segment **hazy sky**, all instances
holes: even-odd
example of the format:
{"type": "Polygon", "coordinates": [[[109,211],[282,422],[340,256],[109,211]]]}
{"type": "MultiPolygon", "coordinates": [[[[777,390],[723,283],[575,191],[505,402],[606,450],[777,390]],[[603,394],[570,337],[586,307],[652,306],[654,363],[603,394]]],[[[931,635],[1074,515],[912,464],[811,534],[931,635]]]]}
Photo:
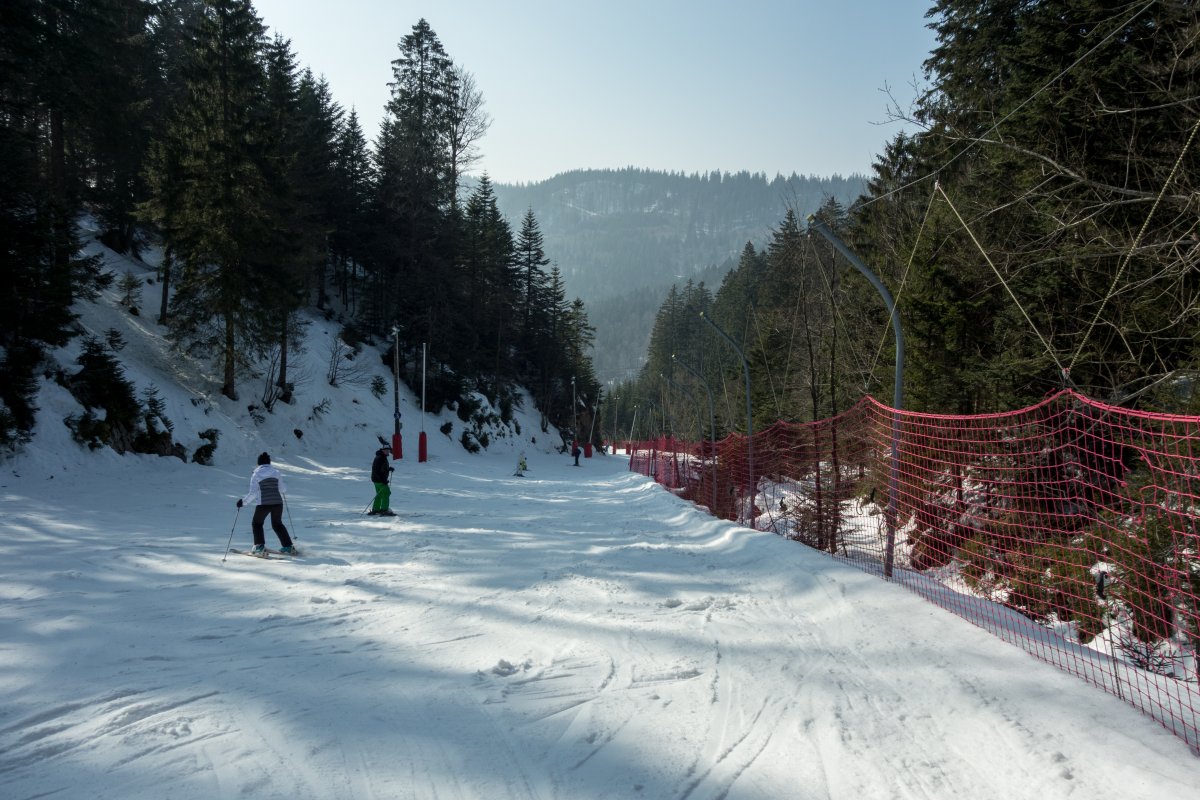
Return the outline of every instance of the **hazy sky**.
{"type": "Polygon", "coordinates": [[[453,60],[474,74],[492,120],[475,172],[486,171],[497,182],[539,181],[569,169],[638,167],[682,172],[739,171],[824,175],[868,172],[876,154],[900,128],[888,121],[886,87],[907,108],[934,38],[925,26],[929,0],[440,0],[255,0],[255,7],[267,26],[291,40],[300,62],[328,80],[334,99],[347,109],[355,107],[369,140],[377,134],[400,41],[424,16],[453,60]]]}

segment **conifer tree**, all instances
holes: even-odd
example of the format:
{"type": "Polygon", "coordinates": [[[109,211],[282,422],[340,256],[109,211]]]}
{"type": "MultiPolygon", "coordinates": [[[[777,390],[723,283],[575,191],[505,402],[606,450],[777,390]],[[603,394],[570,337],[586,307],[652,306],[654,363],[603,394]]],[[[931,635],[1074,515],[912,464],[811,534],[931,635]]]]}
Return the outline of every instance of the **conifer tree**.
{"type": "Polygon", "coordinates": [[[337,182],[338,145],[343,123],[343,110],[333,99],[327,82],[314,76],[310,70],[305,70],[298,83],[297,110],[299,119],[297,135],[297,154],[294,171],[299,193],[308,216],[307,235],[302,248],[302,259],[311,271],[312,291],[317,309],[324,309],[327,301],[328,273],[333,254],[332,244],[339,216],[337,182]]]}
{"type": "Polygon", "coordinates": [[[304,136],[310,122],[300,109],[301,90],[295,57],[289,41],[277,36],[266,48],[262,169],[267,189],[264,197],[267,234],[254,251],[255,271],[265,289],[263,301],[263,327],[276,330],[277,368],[274,383],[280,390],[280,399],[290,403],[291,390],[288,378],[288,359],[296,324],[296,313],[306,300],[306,289],[318,263],[324,260],[324,230],[315,195],[321,190],[310,179],[313,161],[324,157],[319,148],[310,146],[304,136]]]}
{"type": "Polygon", "coordinates": [[[96,259],[80,257],[76,220],[83,184],[78,164],[71,156],[77,150],[85,150],[81,120],[86,97],[84,68],[90,63],[87,36],[91,19],[87,3],[61,1],[0,3],[0,175],[0,238],[4,243],[0,266],[6,280],[0,306],[0,442],[13,445],[25,439],[34,422],[34,371],[45,344],[62,344],[71,336],[72,304],[79,297],[88,297],[103,281],[96,259]]]}
{"type": "Polygon", "coordinates": [[[453,256],[446,236],[453,194],[447,133],[452,127],[450,121],[454,89],[453,64],[429,24],[422,18],[400,42],[400,57],[391,63],[393,71],[392,93],[377,148],[377,224],[382,235],[375,245],[376,302],[381,304],[373,324],[380,326],[398,323],[406,346],[416,349],[421,341],[428,341],[455,315],[452,270],[453,256]]]}
{"type": "Polygon", "coordinates": [[[264,171],[263,68],[264,28],[248,0],[207,0],[195,35],[188,44],[188,60],[183,72],[187,96],[174,113],[161,145],[166,154],[161,163],[178,165],[177,197],[167,204],[161,195],[154,205],[172,207],[172,222],[164,234],[183,265],[172,304],[171,335],[181,347],[214,355],[222,367],[222,392],[232,399],[237,399],[237,372],[248,356],[260,354],[270,337],[264,318],[265,294],[278,289],[258,267],[255,257],[258,244],[266,239],[268,179],[264,171]]]}
{"type": "Polygon", "coordinates": [[[523,349],[528,353],[533,352],[533,329],[535,310],[547,303],[548,277],[543,269],[551,263],[544,250],[544,240],[532,208],[528,208],[523,218],[515,246],[517,281],[518,314],[521,322],[521,341],[523,349]]]}
{"type": "Polygon", "coordinates": [[[515,311],[517,307],[518,283],[511,230],[498,209],[490,181],[485,173],[468,202],[461,227],[457,252],[465,294],[464,317],[467,352],[474,354],[474,369],[478,371],[489,370],[498,379],[512,377],[507,353],[515,343],[515,311]]]}
{"type": "Polygon", "coordinates": [[[335,281],[340,301],[355,314],[356,292],[361,275],[360,270],[368,262],[371,198],[374,191],[374,165],[355,110],[351,109],[343,127],[339,130],[335,145],[333,208],[331,247],[335,264],[335,281]]]}

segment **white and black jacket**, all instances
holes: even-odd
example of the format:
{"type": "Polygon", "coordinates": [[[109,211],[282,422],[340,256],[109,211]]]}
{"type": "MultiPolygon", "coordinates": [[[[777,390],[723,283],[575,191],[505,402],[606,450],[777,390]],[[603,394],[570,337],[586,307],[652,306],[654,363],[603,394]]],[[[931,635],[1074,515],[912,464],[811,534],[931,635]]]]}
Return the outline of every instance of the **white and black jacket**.
{"type": "Polygon", "coordinates": [[[250,482],[250,490],[243,499],[243,503],[255,502],[260,505],[283,505],[283,496],[287,494],[282,474],[272,464],[265,464],[257,467],[251,477],[250,482]]]}

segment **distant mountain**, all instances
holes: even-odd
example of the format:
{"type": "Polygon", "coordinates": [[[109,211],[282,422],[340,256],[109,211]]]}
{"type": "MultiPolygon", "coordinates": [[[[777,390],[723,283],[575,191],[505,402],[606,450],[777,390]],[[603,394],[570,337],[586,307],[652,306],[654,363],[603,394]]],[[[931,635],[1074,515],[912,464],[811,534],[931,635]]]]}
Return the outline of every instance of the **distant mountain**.
{"type": "Polygon", "coordinates": [[[733,265],[748,241],[761,248],[790,207],[803,219],[830,196],[848,206],[864,191],[866,178],[860,175],[826,177],[777,176],[770,180],[759,172],[684,174],[628,168],[620,170],[576,170],[533,184],[494,184],[499,208],[514,227],[531,207],[543,233],[546,253],[561,270],[569,297],[581,297],[587,305],[590,321],[596,328],[595,366],[600,380],[622,379],[642,364],[655,314],[672,284],[704,280],[715,292],[726,271],[733,265]]]}

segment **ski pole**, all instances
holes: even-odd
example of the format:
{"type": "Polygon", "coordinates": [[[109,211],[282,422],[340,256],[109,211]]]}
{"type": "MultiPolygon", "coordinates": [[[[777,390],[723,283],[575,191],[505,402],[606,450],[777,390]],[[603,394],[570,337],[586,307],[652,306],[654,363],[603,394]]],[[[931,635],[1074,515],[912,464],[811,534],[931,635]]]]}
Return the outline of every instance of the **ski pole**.
{"type": "Polygon", "coordinates": [[[291,516],[290,511],[290,507],[287,503],[286,496],[283,496],[285,508],[288,518],[289,526],[292,532],[292,538],[298,540],[298,533],[291,516]]]}
{"type": "Polygon", "coordinates": [[[239,505],[236,512],[234,521],[225,553],[223,554],[222,563],[226,561],[228,553],[236,527],[237,521],[240,516],[241,505],[239,505]]]}

